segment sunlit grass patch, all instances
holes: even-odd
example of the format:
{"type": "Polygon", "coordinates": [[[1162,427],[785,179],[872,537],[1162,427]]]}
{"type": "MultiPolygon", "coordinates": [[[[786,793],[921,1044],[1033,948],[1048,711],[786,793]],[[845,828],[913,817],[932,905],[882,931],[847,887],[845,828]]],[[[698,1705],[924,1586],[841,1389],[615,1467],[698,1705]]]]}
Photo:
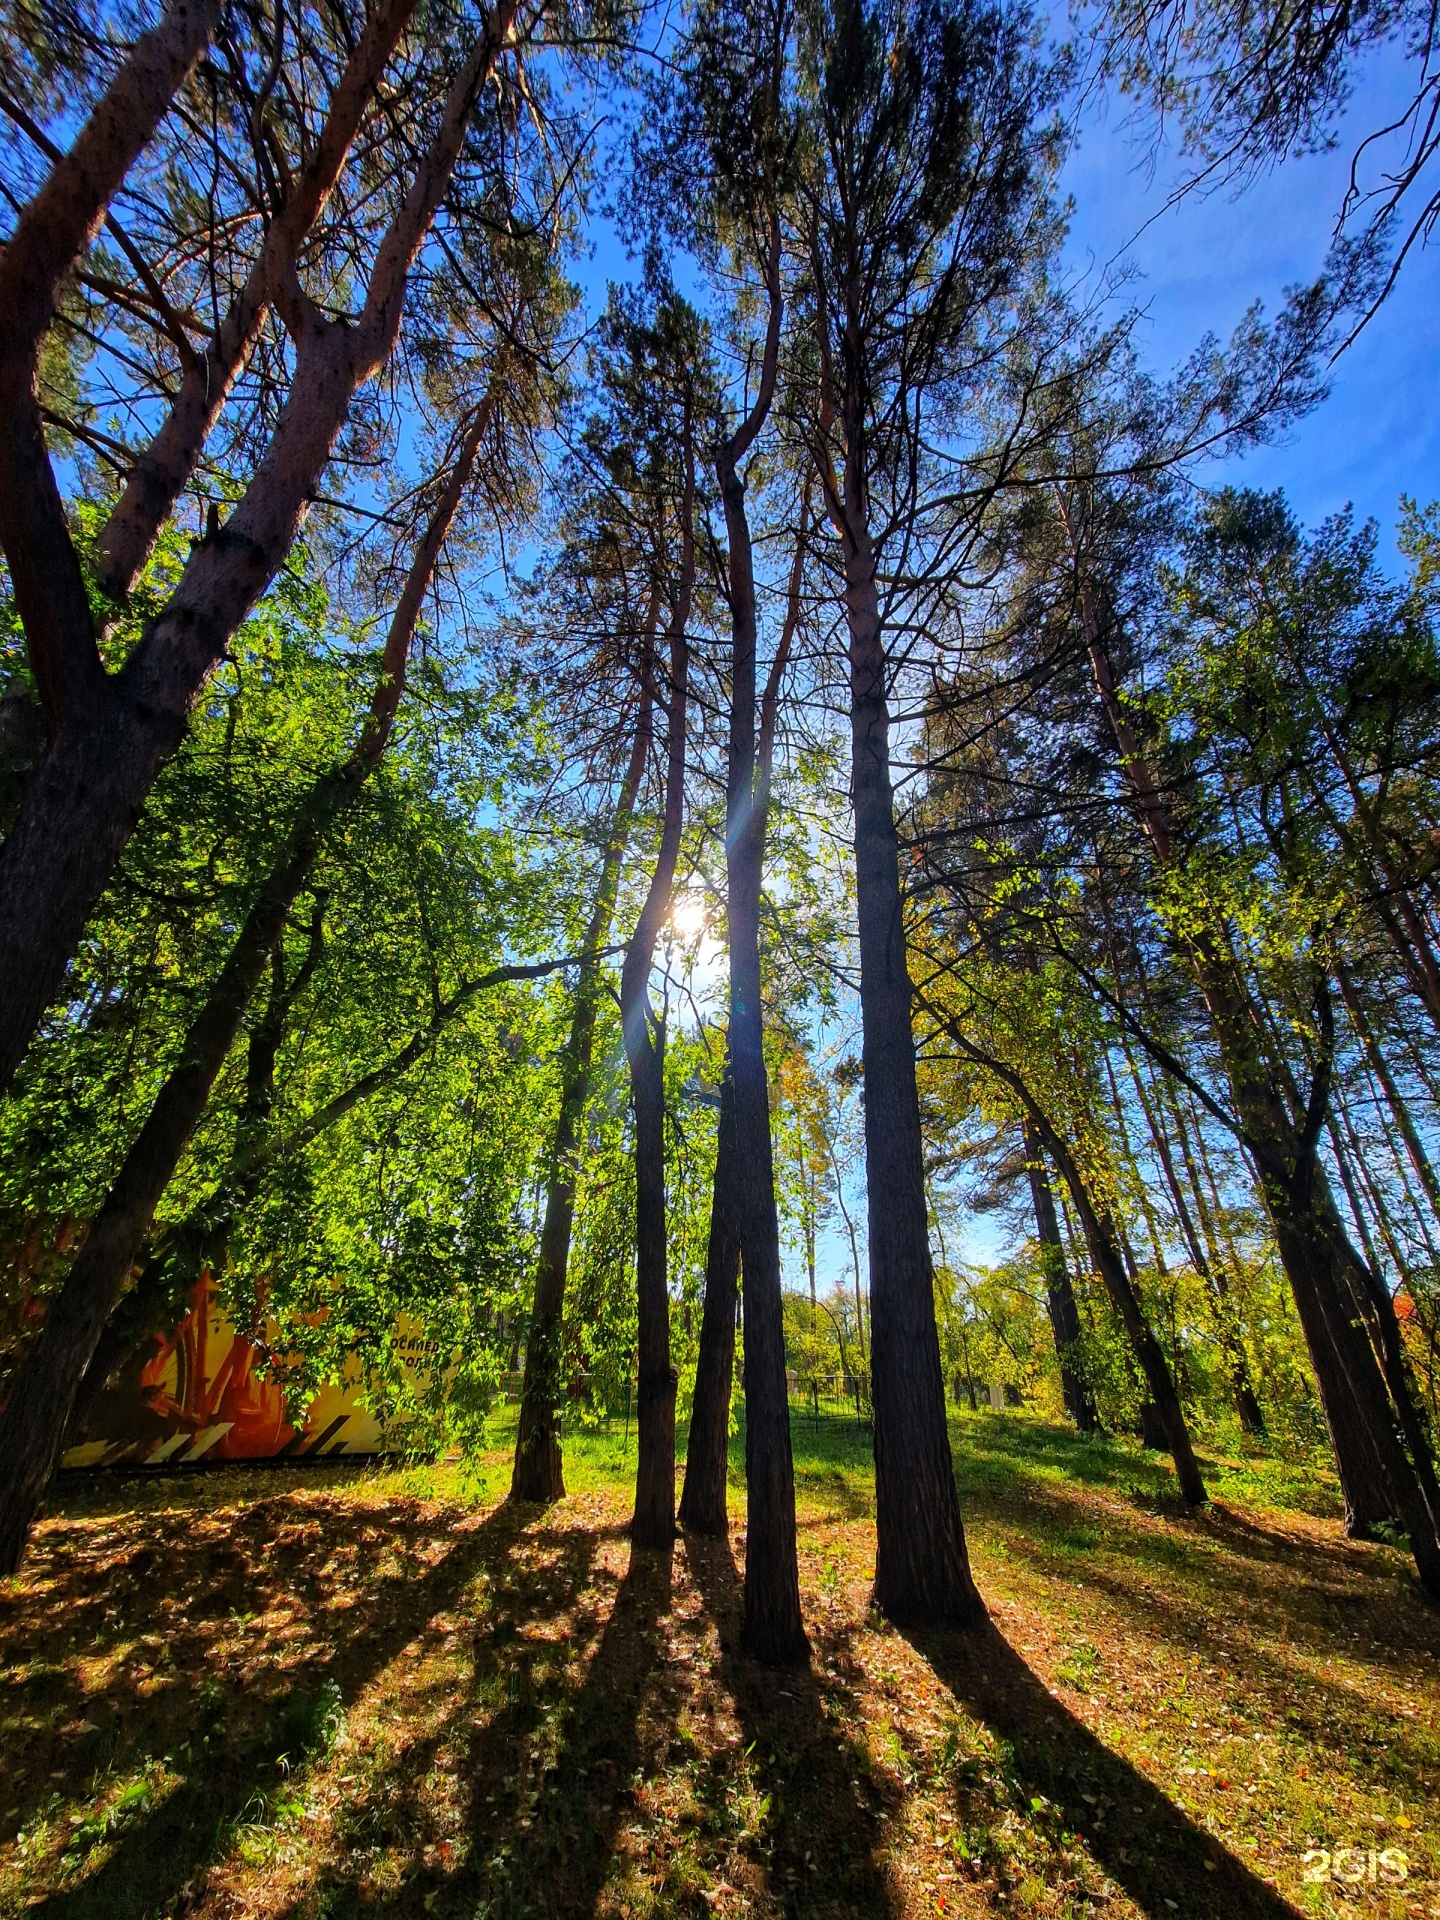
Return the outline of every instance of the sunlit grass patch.
{"type": "MultiPolygon", "coordinates": [[[[1186,1516],[1167,1498],[1168,1465],[1126,1440],[1085,1441],[1022,1413],[957,1415],[954,1447],[973,1562],[1014,1671],[982,1671],[976,1648],[906,1639],[869,1608],[874,1541],[869,1433],[844,1411],[794,1420],[802,1586],[814,1657],[796,1676],[763,1675],[738,1657],[738,1572],[723,1547],[682,1541],[667,1575],[660,1556],[631,1556],[623,1531],[635,1442],[620,1423],[567,1436],[568,1499],[546,1514],[505,1510],[514,1409],[497,1409],[481,1460],[70,1482],[0,1613],[0,1915],[19,1920],[34,1900],[62,1920],[184,1912],[201,1920],[312,1920],[345,1914],[507,1920],[539,1914],[697,1920],[700,1914],[1150,1916],[1262,1913],[1269,1882],[1296,1912],[1419,1920],[1436,1909],[1440,1631],[1392,1549],[1344,1542],[1334,1521],[1284,1502],[1294,1465],[1211,1466],[1215,1506],[1186,1516]],[[1364,1876],[1307,1881],[1322,1856],[1364,1876]],[[1248,1502],[1218,1493],[1226,1471],[1245,1475],[1248,1502]],[[1407,1861],[1404,1884],[1380,1874],[1386,1848],[1407,1861]]],[[[731,1454],[736,1562],[743,1562],[743,1423],[731,1454]]]]}

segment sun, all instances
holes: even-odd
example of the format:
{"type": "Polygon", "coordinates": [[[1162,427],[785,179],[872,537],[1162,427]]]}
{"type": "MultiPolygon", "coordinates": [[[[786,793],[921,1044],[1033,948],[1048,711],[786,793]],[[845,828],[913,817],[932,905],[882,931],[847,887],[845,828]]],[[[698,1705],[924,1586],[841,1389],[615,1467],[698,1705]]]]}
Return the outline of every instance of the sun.
{"type": "Polygon", "coordinates": [[[670,917],[675,933],[684,941],[690,941],[704,931],[708,917],[708,909],[704,896],[696,891],[679,894],[673,904],[670,917]]]}

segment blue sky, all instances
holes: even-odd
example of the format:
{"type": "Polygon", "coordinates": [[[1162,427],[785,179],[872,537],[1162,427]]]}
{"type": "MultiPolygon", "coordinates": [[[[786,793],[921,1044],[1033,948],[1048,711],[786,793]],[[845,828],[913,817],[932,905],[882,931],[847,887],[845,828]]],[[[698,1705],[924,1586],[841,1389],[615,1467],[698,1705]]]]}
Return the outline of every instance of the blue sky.
{"type": "MultiPolygon", "coordinates": [[[[1123,101],[1088,114],[1061,181],[1075,203],[1067,252],[1072,271],[1127,265],[1135,274],[1123,297],[1146,311],[1136,342],[1154,372],[1163,373],[1185,358],[1208,329],[1225,338],[1257,298],[1273,316],[1289,286],[1311,281],[1321,268],[1349,176],[1351,147],[1362,135],[1392,120],[1405,101],[1406,62],[1392,49],[1363,69],[1334,151],[1290,162],[1241,190],[1189,195],[1168,211],[1161,211],[1184,170],[1172,153],[1151,169],[1143,137],[1128,123],[1123,101]]],[[[1413,254],[1393,295],[1332,370],[1330,397],[1283,439],[1213,473],[1247,485],[1284,488],[1303,523],[1311,524],[1350,505],[1392,533],[1402,491],[1428,501],[1440,496],[1440,410],[1432,401],[1440,387],[1439,248],[1413,254]]],[[[605,281],[636,273],[605,221],[592,223],[595,254],[579,273],[592,314],[603,304],[605,281]]]]}
{"type": "MultiPolygon", "coordinates": [[[[1067,261],[1074,274],[1127,266],[1133,273],[1122,298],[1145,311],[1135,343],[1151,369],[1161,375],[1188,356],[1208,330],[1226,337],[1257,298],[1273,316],[1290,286],[1311,281],[1321,268],[1349,176],[1351,142],[1392,119],[1403,98],[1404,67],[1394,57],[1377,61],[1362,75],[1335,151],[1294,161],[1237,191],[1192,194],[1163,211],[1183,169],[1172,153],[1151,168],[1147,150],[1121,109],[1090,114],[1061,182],[1074,202],[1067,261]]],[[[1436,300],[1439,250],[1414,254],[1392,296],[1332,370],[1329,397],[1277,443],[1201,473],[1202,480],[1284,489],[1297,516],[1309,526],[1351,504],[1361,518],[1374,517],[1382,529],[1382,555],[1398,566],[1392,539],[1402,492],[1427,502],[1440,496],[1440,304],[1436,300]]],[[[951,1258],[988,1262],[1004,1256],[1004,1233],[992,1215],[956,1221],[946,1240],[951,1258]]],[[[596,253],[581,276],[592,313],[603,303],[605,280],[634,273],[605,223],[595,224],[596,253]]],[[[822,1289],[849,1282],[850,1251],[837,1219],[821,1236],[818,1265],[822,1289]]],[[[863,1180],[857,1167],[846,1188],[860,1222],[864,1217],[863,1180]]],[[[798,1246],[786,1247],[786,1285],[803,1284],[798,1246]]]]}
{"type": "MultiPolygon", "coordinates": [[[[1064,183],[1076,202],[1069,249],[1072,267],[1123,260],[1139,273],[1127,296],[1148,310],[1138,343],[1156,372],[1179,362],[1208,328],[1225,336],[1255,298],[1273,314],[1287,286],[1312,279],[1320,268],[1349,174],[1351,138],[1387,121],[1402,97],[1403,67],[1392,57],[1366,71],[1346,117],[1344,142],[1331,153],[1294,161],[1236,194],[1191,195],[1169,213],[1160,211],[1181,172],[1171,155],[1151,176],[1143,149],[1119,112],[1091,118],[1065,171],[1064,183]]],[[[1224,477],[1267,488],[1282,486],[1307,525],[1352,503],[1360,517],[1373,516],[1391,532],[1402,491],[1427,501],[1440,495],[1440,413],[1433,401],[1440,383],[1440,313],[1435,294],[1440,255],[1413,254],[1391,299],[1333,368],[1330,397],[1280,444],[1259,450],[1227,468],[1224,477]]]]}

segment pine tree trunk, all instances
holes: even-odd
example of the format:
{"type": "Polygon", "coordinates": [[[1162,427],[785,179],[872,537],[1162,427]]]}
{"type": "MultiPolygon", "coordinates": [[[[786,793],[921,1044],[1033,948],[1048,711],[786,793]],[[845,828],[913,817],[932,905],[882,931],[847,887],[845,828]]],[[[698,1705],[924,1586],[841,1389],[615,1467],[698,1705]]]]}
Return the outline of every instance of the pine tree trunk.
{"type": "Polygon", "coordinates": [[[551,1163],[526,1343],[523,1382],[510,1499],[547,1505],[565,1497],[558,1410],[563,1314],[574,1207],[574,1159],[588,1091],[588,1071],[574,1057],[580,1011],[577,1005],[564,1067],[565,1079],[551,1163]]]}
{"type": "Polygon", "coordinates": [[[1268,1207],[1315,1377],[1345,1506],[1346,1530],[1352,1537],[1369,1538],[1377,1527],[1398,1519],[1398,1500],[1388,1478],[1337,1346],[1330,1337],[1309,1266],[1310,1252],[1303,1234],[1291,1235],[1280,1227],[1286,1204],[1282,1201],[1280,1214],[1268,1207]]]}
{"type": "Polygon", "coordinates": [[[1078,1362],[1081,1327],[1043,1152],[1043,1144],[1032,1121],[1027,1120],[1024,1127],[1027,1170],[1046,1281],[1048,1312],[1059,1366],[1065,1407],[1079,1431],[1089,1433],[1101,1431],[1098,1412],[1078,1362]]]}
{"type": "Polygon", "coordinates": [[[637,1435],[637,1478],[631,1543],[646,1549],[669,1548],[675,1533],[675,1413],[677,1376],[670,1359],[664,1154],[664,1041],[647,1035],[631,1057],[635,1136],[638,1340],[637,1435]]]}
{"type": "MultiPolygon", "coordinates": [[[[6,435],[10,400],[0,353],[0,523],[26,629],[27,647],[52,730],[48,750],[27,784],[20,811],[0,851],[0,1091],[8,1084],[47,1005],[61,989],[65,970],[158,775],[180,746],[196,699],[228,645],[289,554],[357,392],[383,366],[399,333],[409,272],[450,181],[474,106],[513,27],[517,0],[498,0],[491,17],[452,81],[440,120],[375,255],[362,309],[342,323],[313,310],[296,333],[294,376],[268,445],[245,492],[224,524],[193,545],[175,589],[117,674],[106,673],[36,416],[34,436],[6,435]],[[63,637],[54,633],[56,608],[63,597],[70,621],[63,637]],[[34,453],[33,472],[14,464],[34,453]]],[[[14,265],[13,242],[2,272],[14,265]]]]}
{"type": "MultiPolygon", "coordinates": [[[[1440,1582],[1440,1539],[1413,1462],[1396,1432],[1396,1416],[1381,1365],[1362,1320],[1366,1271],[1344,1232],[1325,1169],[1291,1124],[1275,1112],[1273,1097],[1262,1110],[1259,1100],[1250,1101],[1248,1131],[1261,1191],[1296,1305],[1319,1388],[1345,1500],[1348,1530],[1363,1537],[1384,1520],[1398,1520],[1409,1532],[1423,1583],[1440,1582]]],[[[1232,1082],[1245,1086],[1245,1067],[1232,1067],[1232,1082]]]]}
{"type": "MultiPolygon", "coordinates": [[[[637,1479],[631,1543],[645,1549],[669,1549],[675,1535],[675,1412],[677,1376],[670,1359],[664,1128],[665,1025],[650,1006],[649,981],[660,930],[670,910],[685,809],[686,741],[689,660],[687,632],[694,581],[695,478],[691,420],[687,409],[685,438],[686,478],[681,518],[682,551],[680,589],[669,633],[668,729],[662,834],[649,889],[623,961],[621,983],[621,1023],[630,1074],[635,1127],[637,1297],[637,1479]]],[[[653,677],[654,663],[647,655],[641,672],[653,677]]]]}
{"type": "MultiPolygon", "coordinates": [[[[737,1032],[732,1003],[731,1036],[736,1124],[736,1178],[744,1313],[747,1513],[743,1644],[750,1657],[777,1667],[803,1661],[809,1652],[800,1612],[794,1495],[778,1239],[765,1067],[757,1030],[752,1047],[737,1032]]],[[[754,985],[758,991],[758,901],[757,897],[754,985]]],[[[734,898],[731,905],[733,942],[734,898]]]]}
{"type": "Polygon", "coordinates": [[[718,465],[727,529],[733,647],[727,785],[727,914],[730,972],[728,1051],[734,1114],[736,1216],[740,1240],[745,1332],[747,1526],[743,1642],[751,1658],[775,1667],[803,1661],[809,1652],[800,1610],[793,1476],[784,1339],[779,1237],[761,999],[760,910],[769,795],[766,777],[756,780],[756,605],[750,532],[732,445],[722,450],[718,465]]]}
{"type": "MultiPolygon", "coordinates": [[[[1336,1355],[1347,1388],[1341,1417],[1354,1419],[1354,1432],[1345,1436],[1348,1453],[1365,1469],[1364,1489],[1406,1529],[1422,1585],[1432,1598],[1440,1599],[1440,1533],[1417,1467],[1405,1449],[1386,1387],[1359,1311],[1366,1279],[1341,1224],[1329,1185],[1317,1163],[1312,1163],[1312,1178],[1286,1182],[1274,1177],[1267,1185],[1267,1199],[1312,1355],[1318,1348],[1336,1355]]],[[[1352,1510],[1350,1485],[1344,1482],[1350,1531],[1367,1531],[1362,1518],[1352,1510]]]]}
{"type": "Polygon", "coordinates": [[[1170,1368],[1133,1285],[1114,1228],[1094,1202],[1080,1168],[1068,1147],[1030,1098],[1028,1102],[1031,1120],[1063,1177],[1071,1195],[1093,1263],[1121,1319],[1154,1408],[1154,1416],[1173,1461],[1182,1498],[1190,1505],[1203,1505],[1208,1497],[1170,1368]]]}
{"type": "Polygon", "coordinates": [[[861,987],[871,1318],[871,1360],[877,1507],[876,1602],[896,1624],[973,1627],[986,1617],[971,1575],[950,1453],[934,1299],[906,943],[890,770],[885,657],[872,552],[860,479],[847,470],[845,565],[851,684],[852,770],[861,987]]]}
{"type": "Polygon", "coordinates": [[[561,1101],[550,1157],[545,1207],[525,1356],[525,1366],[510,1498],[548,1504],[565,1496],[558,1412],[564,1305],[573,1222],[576,1164],[589,1095],[601,979],[601,955],[612,921],[620,871],[651,736],[651,696],[648,681],[642,693],[634,740],[607,840],[577,980],[571,1026],[561,1064],[561,1101]]]}
{"type": "Polygon", "coordinates": [[[371,10],[331,93],[323,127],[288,187],[282,209],[267,223],[261,249],[201,353],[192,353],[182,365],[166,417],[130,468],[123,489],[96,541],[95,566],[98,585],[111,600],[122,601],[130,592],[196,467],[229,395],[258,338],[278,274],[294,259],[334,190],[375,89],[415,9],[416,0],[383,0],[371,10]]]}
{"type": "Polygon", "coordinates": [[[722,1091],[707,1254],[705,1294],[679,1521],[684,1529],[717,1538],[728,1537],[727,1493],[729,1426],[736,1325],[736,1300],[740,1253],[735,1186],[735,1132],[733,1094],[727,1072],[722,1091]]]}

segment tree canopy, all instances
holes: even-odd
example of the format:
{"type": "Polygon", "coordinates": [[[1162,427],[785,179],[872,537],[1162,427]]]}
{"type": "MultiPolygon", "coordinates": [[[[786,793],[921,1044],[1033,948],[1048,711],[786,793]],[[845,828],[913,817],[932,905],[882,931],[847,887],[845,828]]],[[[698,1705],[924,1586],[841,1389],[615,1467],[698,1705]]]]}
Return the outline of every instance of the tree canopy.
{"type": "Polygon", "coordinates": [[[775,1665],[803,1658],[788,1410],[796,1392],[851,1401],[876,1441],[878,1604],[906,1626],[978,1622],[945,1409],[995,1390],[1168,1452],[1184,1503],[1207,1500],[1197,1437],[1334,1459],[1352,1532],[1405,1539],[1429,1594],[1440,1597],[1440,1172],[1440,518],[1407,499],[1395,565],[1350,513],[1309,528],[1236,464],[1323,402],[1328,367],[1432,219],[1429,32],[1418,14],[1093,7],[1066,44],[1012,0],[702,0],[664,17],[616,5],[188,0],[129,8],[13,0],[3,11],[0,423],[0,1572],[15,1568],[66,1441],[176,1320],[202,1274],[292,1402],[342,1375],[415,1451],[474,1446],[499,1396],[521,1399],[513,1497],[548,1502],[563,1492],[564,1422],[635,1408],[637,1544],[664,1543],[676,1527],[676,1414],[689,1433],[682,1520],[723,1532],[732,1399],[747,1407],[746,1646],[775,1665]],[[1097,87],[1112,86],[1230,179],[1333,138],[1363,49],[1388,34],[1419,62],[1408,165],[1314,283],[1164,368],[1144,364],[1136,308],[1071,271],[1063,165],[1097,87]]]}

